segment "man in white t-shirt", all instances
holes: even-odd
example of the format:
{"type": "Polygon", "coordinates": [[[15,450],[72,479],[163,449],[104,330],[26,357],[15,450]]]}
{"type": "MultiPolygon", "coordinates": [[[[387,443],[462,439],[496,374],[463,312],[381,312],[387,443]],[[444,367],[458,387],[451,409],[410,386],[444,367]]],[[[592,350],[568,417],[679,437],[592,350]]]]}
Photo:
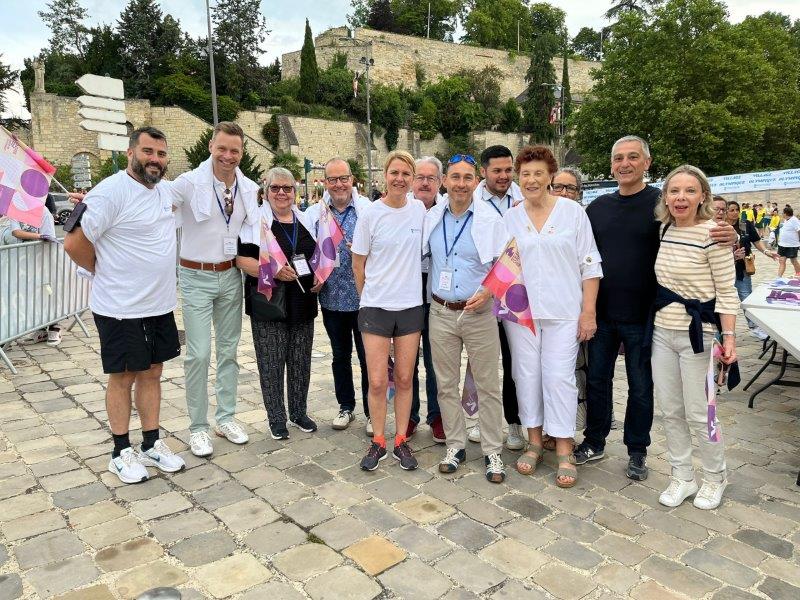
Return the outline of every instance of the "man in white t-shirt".
{"type": "Polygon", "coordinates": [[[243,154],[244,134],[240,126],[232,122],[219,122],[209,143],[210,157],[195,169],[178,177],[171,185],[178,224],[182,227],[179,275],[186,342],[186,357],[184,363],[186,399],[190,423],[190,449],[195,456],[205,457],[213,453],[208,420],[208,391],[212,322],[215,331],[216,365],[216,388],[215,433],[236,444],[245,444],[249,438],[243,427],[234,420],[238,378],[237,350],[241,334],[243,286],[241,274],[235,265],[238,237],[243,223],[254,224],[258,219],[258,185],[244,175],[238,166],[243,154]]]}
{"type": "Polygon", "coordinates": [[[103,369],[109,376],[106,394],[106,406],[114,444],[109,470],[125,483],[137,483],[148,479],[147,465],[168,472],[182,471],[186,464],[159,438],[160,382],[163,362],[180,355],[180,346],[173,311],[177,302],[174,259],[176,248],[175,224],[169,187],[161,181],[168,164],[166,137],[158,129],[147,127],[132,132],[127,153],[128,168],[100,182],[75,209],[75,216],[65,226],[64,249],[75,263],[94,274],[90,303],[100,340],[103,369]],[[134,383],[136,408],[141,422],[143,441],[139,451],[133,451],[129,438],[131,391],[134,383]]]}
{"type": "Polygon", "coordinates": [[[791,262],[795,270],[795,277],[800,276],[800,260],[798,260],[798,251],[800,247],[800,221],[794,214],[793,208],[787,204],[783,211],[783,222],[778,241],[778,250],[779,262],[778,277],[782,277],[785,271],[787,259],[791,262]]]}

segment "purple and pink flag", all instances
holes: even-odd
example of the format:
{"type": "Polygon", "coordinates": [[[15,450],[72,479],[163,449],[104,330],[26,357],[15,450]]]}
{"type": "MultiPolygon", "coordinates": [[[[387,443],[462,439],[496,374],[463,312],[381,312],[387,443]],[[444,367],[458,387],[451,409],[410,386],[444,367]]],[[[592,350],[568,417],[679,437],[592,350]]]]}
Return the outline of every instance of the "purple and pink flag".
{"type": "Polygon", "coordinates": [[[325,283],[335,267],[337,251],[338,246],[344,238],[343,232],[332,213],[327,203],[324,200],[320,202],[321,206],[318,228],[316,246],[310,262],[310,266],[316,276],[318,283],[325,283]]]}
{"type": "Polygon", "coordinates": [[[35,151],[29,148],[15,136],[0,125],[0,215],[5,215],[11,219],[39,228],[42,223],[46,199],[52,177],[56,169],[35,151]]]}
{"type": "Polygon", "coordinates": [[[719,341],[714,340],[710,354],[709,365],[706,378],[705,388],[707,399],[707,429],[709,442],[716,443],[721,442],[721,437],[720,424],[716,412],[717,404],[716,400],[717,390],[717,385],[715,367],[715,362],[725,353],[719,341]]]}
{"type": "Polygon", "coordinates": [[[515,238],[512,238],[481,284],[494,295],[495,299],[493,311],[498,318],[514,322],[529,328],[536,335],[535,324],[523,278],[520,253],[515,238]]]}
{"type": "Polygon", "coordinates": [[[261,222],[261,234],[260,239],[259,262],[258,292],[261,292],[267,299],[271,299],[272,291],[276,287],[275,276],[288,262],[285,255],[280,247],[271,230],[266,219],[262,217],[261,222]]]}

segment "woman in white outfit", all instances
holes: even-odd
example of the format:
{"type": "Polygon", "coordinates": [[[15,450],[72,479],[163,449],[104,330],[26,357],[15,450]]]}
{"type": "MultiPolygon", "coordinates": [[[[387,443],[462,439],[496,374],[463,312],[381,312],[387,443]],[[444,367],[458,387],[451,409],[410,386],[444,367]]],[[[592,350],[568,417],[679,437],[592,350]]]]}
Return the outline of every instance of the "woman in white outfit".
{"type": "Polygon", "coordinates": [[[556,483],[559,487],[573,487],[578,479],[572,454],[577,405],[575,366],[580,342],[590,339],[596,331],[595,306],[602,270],[590,223],[582,207],[575,201],[550,195],[550,183],[558,167],[551,151],[543,146],[527,146],[520,151],[514,164],[525,201],[506,212],[504,219],[510,237],[515,238],[520,252],[523,276],[536,329],[536,335],[527,327],[508,321],[504,322],[512,354],[512,373],[517,389],[520,419],[528,434],[529,448],[516,462],[520,474],[532,474],[542,458],[542,427],[555,439],[558,464],[556,483]]]}

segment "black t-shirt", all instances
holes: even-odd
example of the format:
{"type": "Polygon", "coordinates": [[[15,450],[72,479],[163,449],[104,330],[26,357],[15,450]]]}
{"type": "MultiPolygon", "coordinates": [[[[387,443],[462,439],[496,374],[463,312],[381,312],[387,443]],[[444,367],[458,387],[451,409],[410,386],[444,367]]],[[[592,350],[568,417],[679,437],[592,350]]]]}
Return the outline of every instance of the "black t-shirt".
{"type": "MultiPolygon", "coordinates": [[[[750,255],[752,252],[752,244],[761,240],[760,236],[757,232],[753,223],[748,220],[743,223],[739,223],[737,230],[739,237],[739,246],[745,248],[745,255],[750,255]]],[[[742,281],[746,273],[745,268],[744,259],[737,259],[735,262],[736,280],[742,281]]]]}
{"type": "MultiPolygon", "coordinates": [[[[296,282],[286,282],[275,279],[277,284],[286,287],[287,324],[292,325],[315,319],[318,313],[317,304],[317,294],[309,292],[314,283],[314,277],[313,273],[298,279],[305,290],[304,294],[296,282]]],[[[298,234],[296,252],[293,252],[289,238],[292,232],[292,226],[288,224],[280,224],[276,218],[272,225],[271,229],[287,259],[291,262],[291,258],[295,253],[303,255],[309,262],[313,255],[315,247],[315,243],[309,232],[301,223],[297,222],[298,234]]],[[[258,279],[247,274],[244,284],[245,310],[246,315],[251,315],[250,295],[257,292],[258,279]]],[[[238,254],[244,257],[259,258],[259,246],[255,244],[246,244],[238,240],[238,254]]]]}
{"type": "Polygon", "coordinates": [[[659,224],[655,218],[654,213],[661,191],[651,186],[645,186],[644,190],[629,196],[621,195],[618,191],[598,197],[586,209],[602,261],[603,277],[600,281],[600,288],[597,303],[597,314],[600,319],[632,323],[644,323],[648,319],[655,296],[656,282],[654,266],[659,246],[659,224]]]}

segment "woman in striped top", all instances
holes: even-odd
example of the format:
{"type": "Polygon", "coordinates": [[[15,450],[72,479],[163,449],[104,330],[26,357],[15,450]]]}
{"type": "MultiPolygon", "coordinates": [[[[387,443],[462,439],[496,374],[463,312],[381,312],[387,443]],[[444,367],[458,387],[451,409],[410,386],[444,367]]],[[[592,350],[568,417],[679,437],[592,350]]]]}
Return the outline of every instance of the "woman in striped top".
{"type": "Polygon", "coordinates": [[[655,397],[662,411],[668,456],[672,469],[671,483],[658,499],[661,504],[674,507],[695,493],[694,505],[705,510],[718,507],[727,484],[723,442],[709,442],[705,385],[715,334],[721,327],[723,363],[730,364],[736,360],[734,328],[739,303],[734,285],[735,269],[730,248],[718,245],[710,238],[709,231],[714,227],[711,190],[706,176],[696,167],[684,165],[667,175],[655,216],[663,223],[661,244],[655,265],[658,287],[655,311],[652,353],[652,367],[655,397]],[[703,484],[699,491],[693,471],[691,432],[697,437],[704,474],[703,484]]]}

